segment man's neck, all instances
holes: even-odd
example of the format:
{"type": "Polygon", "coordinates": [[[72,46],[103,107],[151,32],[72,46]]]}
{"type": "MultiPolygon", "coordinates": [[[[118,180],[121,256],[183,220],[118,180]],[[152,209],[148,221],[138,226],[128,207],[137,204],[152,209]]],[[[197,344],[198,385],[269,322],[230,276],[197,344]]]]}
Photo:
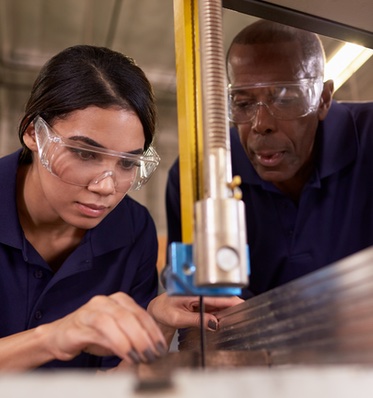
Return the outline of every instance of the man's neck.
{"type": "Polygon", "coordinates": [[[314,162],[309,162],[291,179],[284,182],[277,182],[273,183],[278,189],[291,199],[294,203],[298,204],[301,196],[301,194],[305,185],[309,180],[314,170],[314,162]]]}

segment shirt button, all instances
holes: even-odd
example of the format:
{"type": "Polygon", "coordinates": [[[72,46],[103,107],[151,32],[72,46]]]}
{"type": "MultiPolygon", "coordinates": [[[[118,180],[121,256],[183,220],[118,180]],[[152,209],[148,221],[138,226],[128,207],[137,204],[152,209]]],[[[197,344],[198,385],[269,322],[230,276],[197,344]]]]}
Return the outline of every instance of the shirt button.
{"type": "Polygon", "coordinates": [[[40,311],[36,311],[34,315],[34,317],[36,320],[40,320],[42,317],[42,312],[40,311]]]}
{"type": "Polygon", "coordinates": [[[293,230],[289,230],[288,233],[288,235],[289,237],[293,235],[293,230]]]}
{"type": "Polygon", "coordinates": [[[44,274],[42,270],[39,269],[39,270],[34,271],[34,276],[36,279],[40,279],[43,278],[44,274]]]}

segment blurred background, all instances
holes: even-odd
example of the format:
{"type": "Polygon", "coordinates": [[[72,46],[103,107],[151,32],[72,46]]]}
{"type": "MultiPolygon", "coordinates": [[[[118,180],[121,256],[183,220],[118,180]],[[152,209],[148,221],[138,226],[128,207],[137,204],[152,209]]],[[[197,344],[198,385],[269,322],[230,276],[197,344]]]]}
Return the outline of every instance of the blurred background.
{"type": "MultiPolygon", "coordinates": [[[[0,155],[2,156],[13,151],[19,147],[17,127],[34,80],[41,66],[53,55],[68,46],[84,43],[110,47],[131,56],[145,72],[153,85],[155,91],[159,112],[159,122],[156,140],[156,147],[162,159],[158,170],[149,182],[142,190],[131,195],[148,207],[156,223],[158,234],[162,237],[166,235],[165,203],[165,187],[168,170],[178,154],[176,87],[173,0],[0,0],[0,155]]],[[[373,77],[372,71],[373,58],[370,58],[342,84],[335,94],[335,99],[352,100],[373,100],[373,77]]],[[[224,45],[226,49],[234,35],[242,28],[257,19],[248,15],[223,8],[224,45]]],[[[328,60],[344,42],[321,35],[328,60]]]]}

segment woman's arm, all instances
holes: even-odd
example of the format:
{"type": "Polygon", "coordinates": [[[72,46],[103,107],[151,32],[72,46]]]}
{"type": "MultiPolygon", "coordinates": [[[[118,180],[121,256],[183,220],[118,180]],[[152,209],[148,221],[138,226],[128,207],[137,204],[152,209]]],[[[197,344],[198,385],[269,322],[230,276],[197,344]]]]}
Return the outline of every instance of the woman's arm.
{"type": "Polygon", "coordinates": [[[99,356],[116,355],[128,363],[149,362],[166,353],[167,349],[166,342],[161,331],[151,316],[131,298],[123,293],[116,293],[110,296],[97,296],[93,298],[86,304],[72,313],[58,320],[27,331],[0,339],[0,370],[23,371],[34,368],[55,359],[67,361],[84,352],[99,356]]]}

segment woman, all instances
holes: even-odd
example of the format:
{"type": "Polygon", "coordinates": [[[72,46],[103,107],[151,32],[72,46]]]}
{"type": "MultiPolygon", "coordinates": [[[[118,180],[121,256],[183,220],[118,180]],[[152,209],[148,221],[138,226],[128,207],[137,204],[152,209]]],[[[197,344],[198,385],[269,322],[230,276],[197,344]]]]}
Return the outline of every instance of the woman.
{"type": "Polygon", "coordinates": [[[34,84],[19,130],[22,149],[0,160],[0,181],[3,205],[0,212],[0,298],[2,305],[0,316],[0,370],[23,370],[41,367],[107,368],[115,366],[122,360],[127,363],[149,362],[166,353],[168,343],[153,317],[160,317],[160,326],[168,339],[174,327],[191,325],[196,320],[182,317],[194,299],[173,299],[163,296],[152,301],[151,316],[146,310],[149,303],[156,296],[158,279],[156,268],[157,240],[154,222],[145,208],[126,195],[129,190],[140,188],[153,173],[160,160],[152,145],[156,123],[156,111],[152,89],[142,70],[130,58],[106,48],[79,45],[64,50],[50,59],[42,69],[34,84]],[[172,323],[164,319],[164,307],[171,314],[174,307],[177,314],[172,323]]]}

